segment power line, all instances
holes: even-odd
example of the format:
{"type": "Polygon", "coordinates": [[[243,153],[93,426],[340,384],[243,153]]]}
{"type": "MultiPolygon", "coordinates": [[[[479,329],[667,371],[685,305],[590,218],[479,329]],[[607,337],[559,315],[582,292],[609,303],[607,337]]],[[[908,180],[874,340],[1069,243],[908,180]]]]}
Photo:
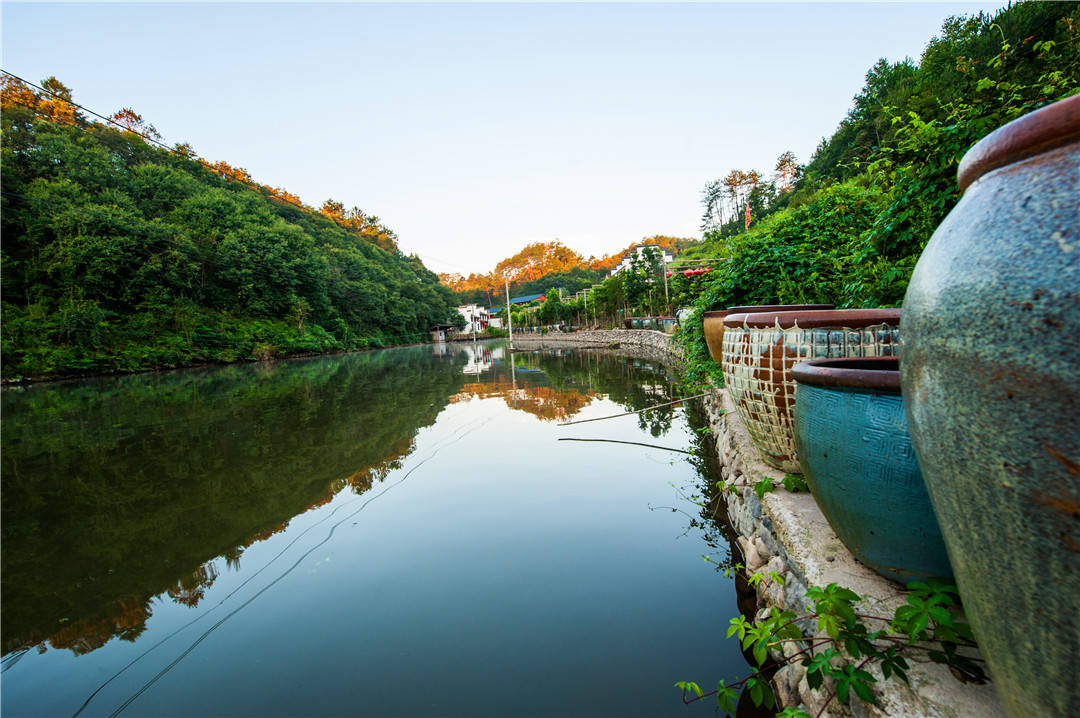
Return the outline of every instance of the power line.
{"type": "Polygon", "coordinates": [[[37,84],[29,81],[8,71],[0,69],[2,73],[25,84],[44,92],[51,96],[105,121],[123,130],[132,132],[145,140],[149,143],[156,145],[172,153],[181,155],[176,149],[165,144],[147,135],[122,125],[118,122],[77,103],[37,84]]]}
{"type": "MultiPolygon", "coordinates": [[[[49,95],[100,119],[125,131],[135,134],[147,142],[183,159],[194,161],[198,157],[194,153],[190,156],[150,136],[124,126],[118,122],[43,87],[5,70],[0,69],[3,74],[49,95]]],[[[224,175],[210,167],[217,175],[227,180],[236,182],[243,186],[251,188],[251,186],[239,179],[230,176],[224,175]]],[[[273,198],[296,207],[307,208],[301,201],[299,204],[275,195],[273,198]]],[[[88,131],[90,128],[76,126],[79,130],[88,131]]],[[[19,103],[31,109],[37,109],[25,103],[19,103]]],[[[252,183],[261,187],[265,186],[253,181],[252,183]]]]}

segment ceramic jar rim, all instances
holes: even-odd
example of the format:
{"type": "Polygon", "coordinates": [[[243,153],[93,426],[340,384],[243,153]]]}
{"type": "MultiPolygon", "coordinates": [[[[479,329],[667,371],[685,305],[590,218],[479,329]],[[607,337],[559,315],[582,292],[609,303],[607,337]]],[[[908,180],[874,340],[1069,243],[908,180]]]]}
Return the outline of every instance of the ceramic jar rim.
{"type": "Polygon", "coordinates": [[[990,133],[972,147],[962,158],[957,175],[960,190],[964,191],[979,178],[991,171],[1061,146],[1080,141],[1080,95],[1074,95],[1013,120],[990,133]]]}
{"type": "Polygon", "coordinates": [[[733,327],[772,328],[778,325],[782,329],[792,328],[797,325],[801,328],[862,328],[883,324],[899,325],[902,311],[898,308],[876,308],[870,309],[821,310],[773,312],[765,312],[730,314],[724,320],[725,327],[733,327]]]}
{"type": "Polygon", "coordinates": [[[796,364],[791,370],[793,378],[800,384],[807,384],[822,387],[848,388],[872,390],[900,394],[901,390],[898,358],[894,356],[884,357],[862,357],[819,359],[796,364]]]}
{"type": "Polygon", "coordinates": [[[832,304],[804,304],[802,305],[741,305],[729,307],[723,310],[716,310],[704,312],[703,316],[714,318],[722,318],[730,314],[739,313],[766,312],[792,311],[815,310],[830,310],[836,307],[832,304]]]}

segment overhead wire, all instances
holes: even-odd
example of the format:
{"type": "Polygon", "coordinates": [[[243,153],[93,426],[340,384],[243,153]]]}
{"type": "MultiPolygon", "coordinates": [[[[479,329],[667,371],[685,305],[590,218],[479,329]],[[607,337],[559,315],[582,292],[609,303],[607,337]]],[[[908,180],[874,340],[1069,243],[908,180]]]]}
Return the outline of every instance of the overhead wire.
{"type": "Polygon", "coordinates": [[[53,97],[96,117],[125,131],[129,131],[139,136],[148,142],[180,156],[185,156],[174,148],[167,145],[146,134],[134,130],[112,119],[94,111],[61,95],[3,69],[0,70],[3,74],[48,94],[53,97]]]}

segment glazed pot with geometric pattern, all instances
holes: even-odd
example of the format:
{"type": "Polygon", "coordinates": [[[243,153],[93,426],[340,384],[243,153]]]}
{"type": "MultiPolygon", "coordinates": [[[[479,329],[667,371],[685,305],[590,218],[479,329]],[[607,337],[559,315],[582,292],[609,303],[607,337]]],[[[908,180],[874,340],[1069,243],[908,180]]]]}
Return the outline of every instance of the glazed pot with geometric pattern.
{"type": "Polygon", "coordinates": [[[916,265],[905,297],[901,371],[903,392],[916,453],[943,530],[963,603],[997,690],[1010,716],[1080,717],[1080,437],[1080,96],[1074,96],[1022,117],[990,133],[964,156],[957,176],[962,198],[934,233],[916,265]]]}
{"type": "Polygon", "coordinates": [[[952,583],[952,572],[942,535],[913,450],[901,395],[898,357],[875,357],[814,360],[794,365],[792,375],[799,387],[794,408],[794,437],[800,463],[812,495],[838,537],[858,560],[878,573],[901,584],[938,577],[952,583]]]}
{"type": "Polygon", "coordinates": [[[718,364],[722,364],[722,353],[724,326],[723,319],[730,314],[776,311],[821,310],[833,309],[835,305],[831,304],[804,304],[802,305],[757,305],[735,306],[722,310],[708,311],[703,314],[703,329],[708,349],[713,361],[718,364]]]}
{"type": "Polygon", "coordinates": [[[792,411],[796,396],[796,383],[790,372],[795,364],[812,359],[854,357],[893,356],[897,350],[900,319],[900,309],[847,309],[730,314],[724,321],[725,328],[722,368],[726,387],[751,438],[766,463],[783,471],[797,473],[801,471],[794,442],[792,411]]]}

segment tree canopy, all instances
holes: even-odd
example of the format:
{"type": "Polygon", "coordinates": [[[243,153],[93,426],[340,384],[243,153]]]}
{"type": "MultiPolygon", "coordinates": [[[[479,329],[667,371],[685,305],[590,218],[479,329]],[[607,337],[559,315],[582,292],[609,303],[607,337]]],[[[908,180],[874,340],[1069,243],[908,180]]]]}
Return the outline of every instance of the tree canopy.
{"type": "Polygon", "coordinates": [[[72,103],[72,92],[52,77],[38,91],[7,77],[2,84],[2,191],[3,372],[6,377],[114,371],[358,348],[419,340],[431,325],[449,320],[455,297],[418,259],[398,251],[393,233],[373,217],[328,201],[320,212],[301,204],[293,194],[256,183],[245,170],[196,158],[187,144],[170,151],[146,141],[151,127],[129,107],[113,115],[112,125],[88,121],[72,103]]]}

